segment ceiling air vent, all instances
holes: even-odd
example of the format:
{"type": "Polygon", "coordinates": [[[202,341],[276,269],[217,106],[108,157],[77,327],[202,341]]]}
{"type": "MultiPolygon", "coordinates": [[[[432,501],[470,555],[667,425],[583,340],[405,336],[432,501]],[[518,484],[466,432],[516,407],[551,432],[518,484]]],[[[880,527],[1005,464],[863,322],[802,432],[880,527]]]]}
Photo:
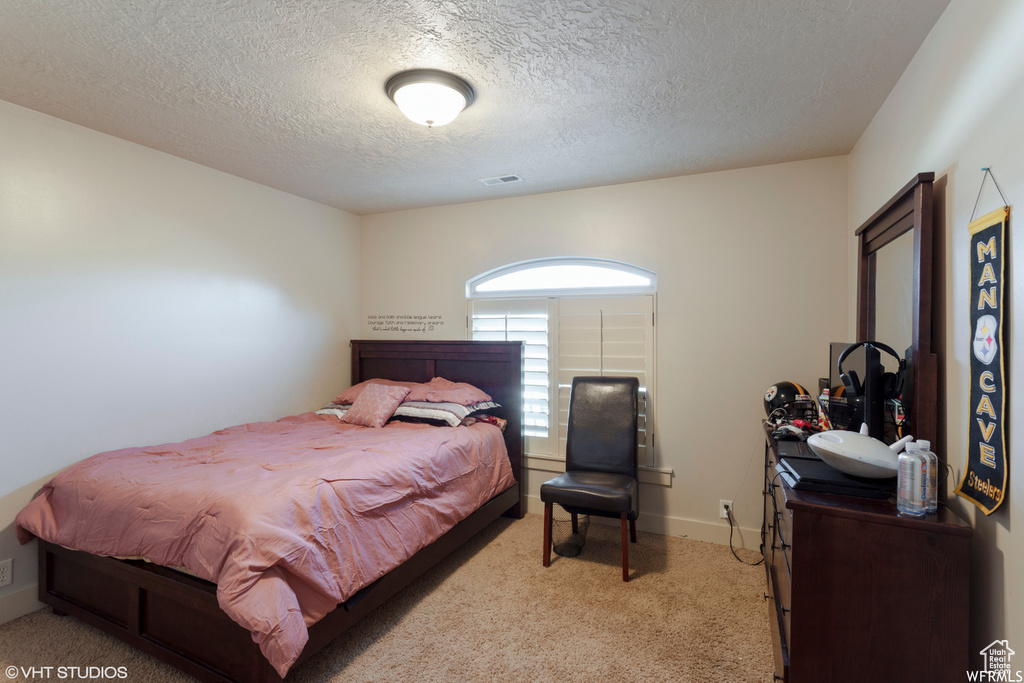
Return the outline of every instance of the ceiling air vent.
{"type": "Polygon", "coordinates": [[[511,183],[522,182],[524,179],[516,174],[510,174],[488,178],[481,179],[478,181],[487,186],[491,186],[507,184],[511,183]]]}

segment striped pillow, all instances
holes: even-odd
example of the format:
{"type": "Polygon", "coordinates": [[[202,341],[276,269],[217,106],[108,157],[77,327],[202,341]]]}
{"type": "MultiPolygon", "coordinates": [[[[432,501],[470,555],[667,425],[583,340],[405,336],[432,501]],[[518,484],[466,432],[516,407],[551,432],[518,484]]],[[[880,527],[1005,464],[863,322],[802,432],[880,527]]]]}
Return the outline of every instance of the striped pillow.
{"type": "MultiPolygon", "coordinates": [[[[397,417],[438,422],[451,426],[458,426],[467,417],[476,413],[500,407],[500,404],[491,401],[487,401],[468,406],[455,403],[405,402],[399,405],[392,416],[397,417]]],[[[332,415],[342,420],[352,406],[344,404],[332,403],[315,413],[319,415],[332,415]]]]}
{"type": "Polygon", "coordinates": [[[466,417],[475,412],[500,407],[498,403],[489,401],[481,402],[468,406],[457,403],[414,401],[405,401],[394,412],[395,417],[413,418],[438,421],[443,422],[453,427],[459,426],[466,417]]]}

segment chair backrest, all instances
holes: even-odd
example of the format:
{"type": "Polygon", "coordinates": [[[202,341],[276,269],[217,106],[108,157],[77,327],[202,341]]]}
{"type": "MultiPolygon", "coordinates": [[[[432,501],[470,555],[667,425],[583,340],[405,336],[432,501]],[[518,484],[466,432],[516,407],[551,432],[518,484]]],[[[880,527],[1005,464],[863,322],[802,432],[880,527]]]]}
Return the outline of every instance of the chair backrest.
{"type": "Polygon", "coordinates": [[[566,469],[607,472],[637,477],[638,382],[637,378],[599,377],[574,377],[572,383],[567,427],[566,458],[566,469]]]}

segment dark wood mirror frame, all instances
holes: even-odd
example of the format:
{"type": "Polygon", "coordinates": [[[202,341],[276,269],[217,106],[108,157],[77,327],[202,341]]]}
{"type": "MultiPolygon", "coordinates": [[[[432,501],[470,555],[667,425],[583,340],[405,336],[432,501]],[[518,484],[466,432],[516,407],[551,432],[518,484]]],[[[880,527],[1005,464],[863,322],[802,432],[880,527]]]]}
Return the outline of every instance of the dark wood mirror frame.
{"type": "Polygon", "coordinates": [[[912,342],[907,355],[907,367],[904,394],[910,396],[908,432],[919,439],[927,439],[935,443],[937,438],[937,418],[938,358],[934,352],[933,307],[933,190],[934,172],[919,173],[856,231],[859,241],[857,340],[874,340],[876,324],[876,252],[906,232],[913,230],[912,342]]]}

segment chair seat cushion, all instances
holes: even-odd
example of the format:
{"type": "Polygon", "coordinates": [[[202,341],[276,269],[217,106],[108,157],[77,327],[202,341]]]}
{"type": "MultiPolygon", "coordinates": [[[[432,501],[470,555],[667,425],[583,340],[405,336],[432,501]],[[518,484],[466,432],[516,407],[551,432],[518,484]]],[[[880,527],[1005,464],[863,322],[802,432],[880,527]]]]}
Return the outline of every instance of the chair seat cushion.
{"type": "Polygon", "coordinates": [[[619,514],[626,512],[634,520],[638,512],[637,480],[627,475],[603,472],[581,471],[571,471],[560,475],[542,484],[540,494],[542,501],[556,503],[562,506],[619,514]]]}

